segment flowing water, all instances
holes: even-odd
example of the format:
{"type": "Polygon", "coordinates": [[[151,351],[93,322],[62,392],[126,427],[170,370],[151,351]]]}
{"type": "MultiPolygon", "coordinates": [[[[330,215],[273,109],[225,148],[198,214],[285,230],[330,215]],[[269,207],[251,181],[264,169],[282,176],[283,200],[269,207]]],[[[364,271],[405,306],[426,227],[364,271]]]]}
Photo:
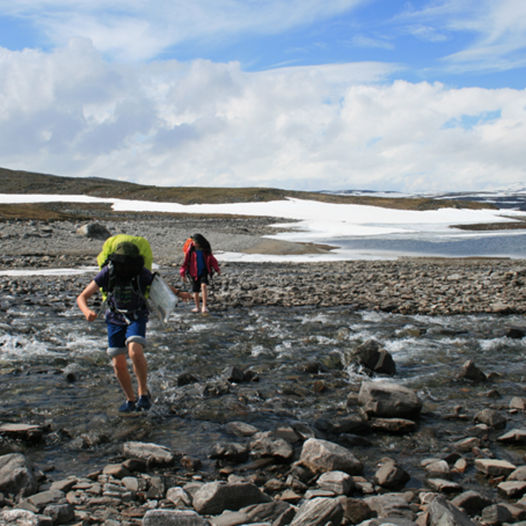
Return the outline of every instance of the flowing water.
{"type": "MultiPolygon", "coordinates": [[[[214,443],[228,438],[223,423],[234,420],[249,421],[264,431],[280,424],[303,422],[313,427],[317,419],[345,413],[348,394],[356,391],[366,374],[347,360],[350,350],[364,340],[375,339],[392,354],[398,368],[394,380],[416,390],[425,403],[420,434],[429,426],[442,429],[444,437],[465,437],[466,422],[443,419],[458,404],[472,418],[476,411],[488,406],[488,390],[500,393],[491,404],[505,408],[512,396],[522,396],[526,366],[524,362],[525,340],[506,337],[507,328],[523,324],[521,317],[484,315],[460,316],[409,316],[365,311],[356,312],[347,307],[321,308],[274,308],[233,309],[204,316],[191,314],[189,305],[179,306],[166,325],[153,318],[149,325],[147,354],[150,385],[156,403],[148,415],[125,417],[116,412],[123,398],[105,354],[105,324],[100,320],[88,325],[71,301],[4,297],[5,324],[0,325],[0,421],[35,423],[49,426],[44,445],[24,447],[41,468],[55,469],[59,473],[86,473],[102,467],[114,455],[119,455],[121,441],[139,439],[163,444],[176,451],[200,458],[205,462],[214,443]],[[455,377],[466,359],[472,359],[484,372],[499,374],[491,384],[472,385],[455,377]],[[224,371],[234,366],[251,372],[251,380],[236,384],[222,380],[224,371]],[[319,364],[319,373],[306,367],[311,363],[319,364]]],[[[377,447],[412,456],[416,443],[392,437],[375,439],[377,447]]]]}

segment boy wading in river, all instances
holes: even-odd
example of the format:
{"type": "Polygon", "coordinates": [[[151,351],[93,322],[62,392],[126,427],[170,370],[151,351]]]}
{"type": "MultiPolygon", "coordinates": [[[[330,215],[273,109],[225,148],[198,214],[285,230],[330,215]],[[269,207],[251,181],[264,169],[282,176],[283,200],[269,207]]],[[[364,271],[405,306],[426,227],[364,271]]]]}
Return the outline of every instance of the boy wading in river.
{"type": "MultiPolygon", "coordinates": [[[[120,413],[147,410],[151,407],[151,399],[147,384],[147,363],[144,354],[144,347],[146,343],[146,325],[148,321],[148,308],[145,296],[155,276],[145,265],[145,259],[138,247],[138,244],[151,263],[151,251],[148,243],[144,238],[121,235],[109,239],[105,244],[99,260],[102,269],[80,294],[77,298],[77,303],[87,320],[92,323],[97,317],[97,313],[88,307],[88,300],[100,289],[106,298],[106,311],[105,316],[108,338],[108,354],[111,358],[115,374],[127,398],[119,408],[120,413]],[[138,396],[136,398],[127,362],[127,356],[130,357],[137,382],[138,396]],[[104,254],[106,244],[109,240],[116,241],[120,239],[128,239],[117,244],[109,255],[104,254]]],[[[171,287],[172,291],[181,298],[184,294],[171,287]]]]}

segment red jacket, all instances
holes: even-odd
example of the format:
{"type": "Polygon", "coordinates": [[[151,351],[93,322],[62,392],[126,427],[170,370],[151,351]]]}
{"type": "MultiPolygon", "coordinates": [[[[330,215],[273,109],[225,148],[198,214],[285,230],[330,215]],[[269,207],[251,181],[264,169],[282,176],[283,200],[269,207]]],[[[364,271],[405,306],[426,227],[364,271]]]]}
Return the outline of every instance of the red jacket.
{"type": "MultiPolygon", "coordinates": [[[[188,274],[194,279],[198,279],[197,258],[195,247],[192,245],[185,254],[184,262],[180,269],[180,275],[184,278],[188,274]]],[[[220,275],[220,271],[218,263],[212,253],[207,253],[203,252],[206,268],[209,275],[212,276],[214,270],[220,275]]]]}

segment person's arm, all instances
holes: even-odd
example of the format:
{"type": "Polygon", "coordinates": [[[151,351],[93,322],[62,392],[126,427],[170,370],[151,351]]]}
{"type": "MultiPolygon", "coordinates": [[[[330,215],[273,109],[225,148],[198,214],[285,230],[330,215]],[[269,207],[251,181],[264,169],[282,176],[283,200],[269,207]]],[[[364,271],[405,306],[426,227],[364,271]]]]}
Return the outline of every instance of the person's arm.
{"type": "Polygon", "coordinates": [[[184,301],[189,301],[192,297],[192,295],[191,294],[187,292],[181,291],[170,285],[169,285],[171,290],[176,296],[184,301]]]}
{"type": "Polygon", "coordinates": [[[210,262],[211,268],[213,268],[219,276],[221,273],[220,268],[218,263],[217,260],[211,252],[210,255],[210,262]]]}
{"type": "Polygon", "coordinates": [[[88,322],[94,321],[97,317],[97,313],[88,307],[88,299],[96,293],[99,289],[99,287],[95,281],[91,281],[79,295],[77,298],[77,304],[87,320],[88,322]]]}

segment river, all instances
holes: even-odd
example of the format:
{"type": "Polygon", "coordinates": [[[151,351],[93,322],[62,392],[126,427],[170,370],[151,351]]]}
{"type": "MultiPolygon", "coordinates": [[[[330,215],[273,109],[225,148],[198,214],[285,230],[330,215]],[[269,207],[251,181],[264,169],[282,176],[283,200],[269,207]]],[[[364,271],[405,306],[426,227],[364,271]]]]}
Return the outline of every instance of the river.
{"type": "MultiPolygon", "coordinates": [[[[206,470],[211,448],[217,441],[232,439],[225,431],[224,423],[234,420],[249,422],[264,430],[286,423],[303,422],[314,428],[316,420],[346,413],[349,394],[356,393],[361,381],[369,376],[349,361],[349,352],[361,342],[374,339],[392,354],[398,370],[393,380],[415,389],[425,404],[419,431],[414,437],[373,437],[374,445],[386,454],[390,451],[409,460],[419,449],[424,457],[439,453],[447,440],[464,437],[477,411],[489,405],[504,409],[512,396],[522,396],[526,369],[524,358],[526,339],[506,337],[507,328],[523,324],[519,316],[475,315],[438,316],[408,315],[353,310],[348,306],[287,308],[279,307],[235,308],[204,316],[191,314],[189,305],[179,306],[166,325],[153,318],[149,326],[147,356],[149,367],[149,381],[155,404],[149,414],[124,417],[116,411],[123,398],[105,354],[105,327],[101,319],[88,325],[75,306],[73,294],[53,294],[51,277],[51,291],[31,297],[3,296],[0,305],[4,315],[0,328],[0,378],[1,392],[0,421],[36,423],[48,426],[44,446],[23,446],[27,454],[43,469],[55,470],[56,476],[94,472],[119,453],[122,440],[139,439],[163,444],[175,450],[202,459],[206,470]],[[485,372],[497,374],[491,383],[472,384],[456,379],[463,363],[470,358],[485,372]],[[234,366],[245,372],[244,381],[226,382],[223,372],[234,366]],[[469,417],[465,420],[444,418],[457,406],[469,417]],[[438,428],[442,438],[435,436],[438,428]]],[[[357,445],[361,457],[374,456],[379,450],[357,445]]],[[[510,427],[521,422],[522,416],[510,414],[510,427]]]]}

